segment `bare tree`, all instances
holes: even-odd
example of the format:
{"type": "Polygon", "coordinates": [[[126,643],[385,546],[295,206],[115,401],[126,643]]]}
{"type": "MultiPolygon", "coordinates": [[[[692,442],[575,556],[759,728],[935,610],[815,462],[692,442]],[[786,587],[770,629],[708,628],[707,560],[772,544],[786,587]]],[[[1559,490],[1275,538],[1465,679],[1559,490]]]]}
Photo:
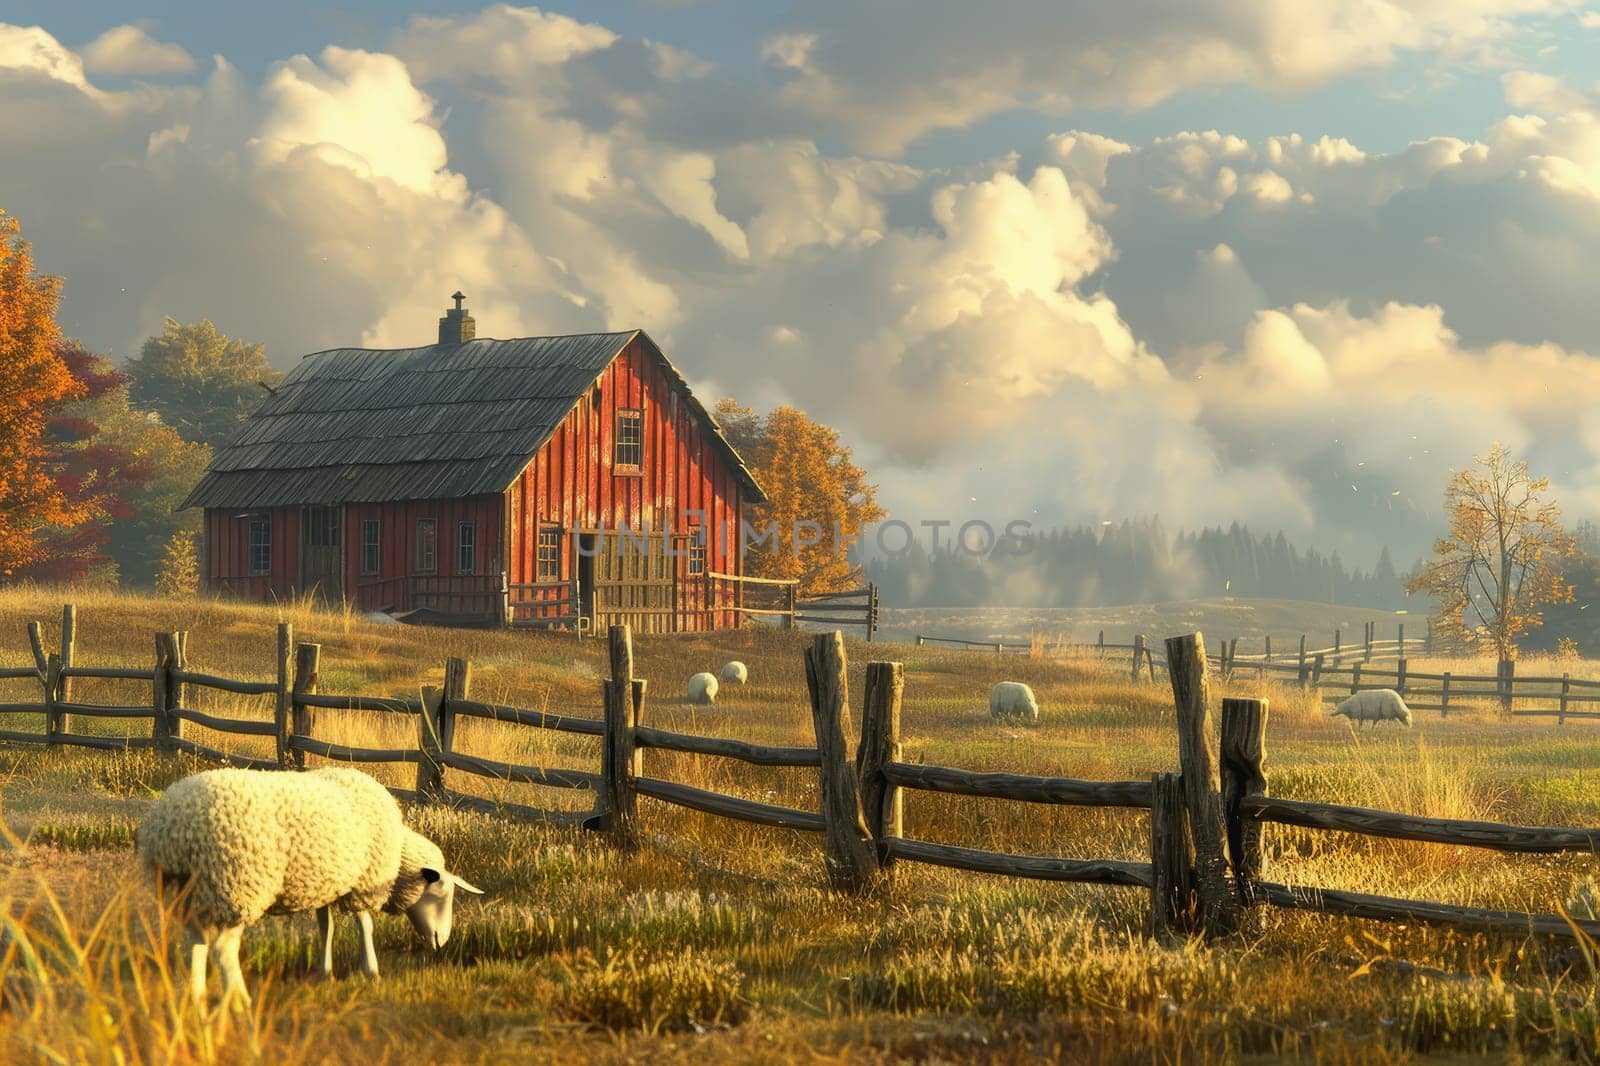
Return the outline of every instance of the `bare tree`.
{"type": "Polygon", "coordinates": [[[1488,455],[1475,457],[1476,466],[1455,472],[1445,490],[1445,507],[1450,520],[1449,536],[1436,540],[1431,558],[1406,584],[1407,593],[1425,592],[1435,603],[1436,627],[1446,639],[1472,646],[1492,648],[1502,664],[1515,658],[1517,636],[1542,624],[1542,606],[1572,601],[1572,586],[1565,582],[1558,561],[1574,553],[1574,539],[1561,528],[1559,507],[1545,497],[1549,478],[1532,478],[1525,460],[1512,460],[1508,450],[1497,442],[1488,455]]]}

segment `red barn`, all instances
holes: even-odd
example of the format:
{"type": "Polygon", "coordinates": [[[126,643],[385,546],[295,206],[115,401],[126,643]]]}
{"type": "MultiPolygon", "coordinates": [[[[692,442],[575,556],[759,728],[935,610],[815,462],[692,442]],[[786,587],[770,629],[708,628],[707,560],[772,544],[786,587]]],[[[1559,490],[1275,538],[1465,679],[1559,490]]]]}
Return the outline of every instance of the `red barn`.
{"type": "Polygon", "coordinates": [[[649,633],[733,626],[737,583],[713,575],[740,575],[740,534],[747,504],[765,502],[762,490],[684,379],[644,331],[496,340],[474,339],[475,328],[458,292],[434,346],[398,350],[336,349],[308,355],[224,444],[183,506],[204,508],[205,576],[210,588],[260,600],[310,594],[421,619],[471,624],[608,624],[624,620],[649,633]]]}

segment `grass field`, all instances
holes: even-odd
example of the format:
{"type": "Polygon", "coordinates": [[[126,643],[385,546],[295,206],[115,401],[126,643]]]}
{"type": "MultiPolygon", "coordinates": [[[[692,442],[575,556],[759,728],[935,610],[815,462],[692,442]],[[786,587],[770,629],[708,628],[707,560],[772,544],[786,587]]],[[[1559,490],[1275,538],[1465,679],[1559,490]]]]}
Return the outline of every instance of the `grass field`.
{"type": "MultiPolygon", "coordinates": [[[[620,855],[597,835],[439,809],[412,809],[412,823],[441,843],[449,862],[490,894],[458,912],[455,938],[437,959],[416,949],[400,919],[379,919],[380,981],[312,979],[311,918],[269,918],[245,936],[245,969],[257,999],[251,1019],[196,1018],[180,993],[183,975],[160,914],[132,863],[132,830],[154,793],[197,767],[187,758],[0,748],[4,823],[25,842],[0,853],[8,925],[0,965],[0,1034],[12,1058],[59,1062],[364,1061],[939,1062],[1303,1060],[1354,1062],[1594,1058],[1600,1051],[1594,972],[1582,951],[1427,929],[1271,911],[1260,938],[1175,950],[1158,947],[1143,932],[1149,901],[1142,890],[1035,883],[903,864],[880,894],[860,900],[827,892],[816,838],[697,815],[640,799],[646,846],[620,855]]],[[[1270,792],[1440,816],[1582,826],[1600,822],[1600,733],[1593,725],[1501,720],[1488,706],[1419,717],[1416,729],[1353,733],[1304,694],[1240,678],[1231,691],[1271,698],[1267,761],[1270,792]]],[[[868,656],[906,663],[905,761],[1105,779],[1137,778],[1178,766],[1169,691],[1127,680],[1126,666],[850,642],[855,709],[868,656]],[[1038,725],[995,725],[986,714],[987,688],[1001,678],[1032,683],[1044,710],[1038,725]]],[[[477,697],[598,717],[604,646],[567,637],[378,627],[352,617],[291,608],[297,637],[323,643],[322,690],[405,696],[440,679],[447,654],[471,658],[477,697]]],[[[1593,873],[1593,857],[1523,857],[1274,827],[1267,831],[1267,876],[1278,881],[1550,913],[1593,873]]],[[[747,632],[637,640],[636,673],[651,680],[646,719],[669,728],[793,745],[812,740],[798,634],[747,632]],[[752,681],[708,711],[679,699],[684,677],[737,656],[750,664],[752,681]]],[[[78,594],[80,663],[146,663],[156,629],[188,629],[190,662],[209,673],[268,677],[279,613],[270,607],[78,594]]],[[[1146,860],[1149,822],[1143,813],[1046,807],[915,793],[907,796],[907,834],[934,841],[1043,854],[1146,860]]],[[[758,769],[708,758],[649,751],[646,773],[754,798],[815,808],[814,771],[758,769]]],[[[597,741],[471,721],[457,746],[487,757],[595,769],[597,741]]],[[[25,621],[59,617],[59,593],[0,593],[0,663],[26,662],[25,621]]],[[[350,712],[324,712],[317,735],[349,743],[411,743],[406,724],[350,712]]],[[[587,794],[491,785],[483,795],[586,808],[587,794]]],[[[347,922],[336,947],[341,973],[355,967],[355,932],[347,922]]],[[[265,700],[220,702],[215,710],[266,717],[265,700]]],[[[116,697],[83,681],[81,699],[116,697]]],[[[1564,666],[1594,677],[1597,663],[1564,666]]]]}

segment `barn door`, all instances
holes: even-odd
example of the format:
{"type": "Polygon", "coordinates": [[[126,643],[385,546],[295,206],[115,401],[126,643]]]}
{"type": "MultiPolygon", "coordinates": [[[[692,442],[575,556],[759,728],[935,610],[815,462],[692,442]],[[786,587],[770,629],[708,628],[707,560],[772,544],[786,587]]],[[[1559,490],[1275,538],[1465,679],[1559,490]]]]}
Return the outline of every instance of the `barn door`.
{"type": "Polygon", "coordinates": [[[587,601],[592,595],[594,631],[600,633],[613,624],[629,624],[635,632],[650,633],[672,632],[678,628],[674,593],[678,560],[667,554],[665,541],[659,534],[653,535],[642,545],[637,537],[623,535],[614,530],[586,533],[594,545],[592,592],[584,594],[587,601]]]}
{"type": "Polygon", "coordinates": [[[330,603],[339,603],[343,597],[343,567],[342,508],[338,505],[304,507],[301,517],[301,588],[309,594],[320,597],[330,603]]]}

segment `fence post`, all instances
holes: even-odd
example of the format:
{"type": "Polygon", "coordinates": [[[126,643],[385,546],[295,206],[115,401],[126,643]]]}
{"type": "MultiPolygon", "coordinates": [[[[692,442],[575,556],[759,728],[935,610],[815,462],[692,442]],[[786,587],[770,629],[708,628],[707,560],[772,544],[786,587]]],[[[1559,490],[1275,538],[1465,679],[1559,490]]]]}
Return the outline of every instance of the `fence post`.
{"type": "Polygon", "coordinates": [[[1299,687],[1303,689],[1307,687],[1309,679],[1307,653],[1306,645],[1307,641],[1306,635],[1302,634],[1299,639],[1297,682],[1299,687]]]}
{"type": "Polygon", "coordinates": [[[1147,646],[1145,650],[1145,656],[1148,669],[1148,676],[1151,683],[1155,683],[1156,676],[1153,659],[1153,650],[1147,646]]]}
{"type": "Polygon", "coordinates": [[[167,635],[168,655],[170,668],[167,674],[167,690],[166,703],[168,715],[168,735],[174,739],[182,739],[185,729],[185,723],[175,715],[184,706],[185,684],[175,675],[186,668],[187,631],[177,631],[167,635]]]}
{"type": "Polygon", "coordinates": [[[603,817],[615,843],[624,849],[637,846],[637,796],[634,783],[642,770],[641,753],[636,744],[637,714],[641,707],[644,692],[643,681],[635,682],[633,676],[633,654],[630,625],[620,624],[608,627],[610,675],[604,686],[604,709],[605,729],[602,752],[602,772],[604,780],[603,817]]]}
{"type": "Polygon", "coordinates": [[[1342,629],[1336,627],[1334,635],[1333,656],[1333,661],[1336,669],[1340,664],[1342,652],[1342,629]]]}
{"type": "Polygon", "coordinates": [[[903,665],[897,662],[875,661],[867,664],[861,743],[857,753],[857,768],[860,780],[861,801],[868,831],[876,847],[880,868],[889,869],[894,860],[885,853],[883,841],[903,836],[903,791],[886,780],[884,768],[887,763],[901,760],[900,724],[904,685],[903,665]]]}
{"type": "Polygon", "coordinates": [[[1311,686],[1313,690],[1320,691],[1320,686],[1324,665],[1324,653],[1319,652],[1314,656],[1312,670],[1311,686]]]}
{"type": "Polygon", "coordinates": [[[42,624],[37,621],[30,621],[27,626],[27,631],[36,670],[42,685],[47,663],[47,658],[43,648],[42,637],[42,624]]]}
{"type": "Polygon", "coordinates": [[[163,639],[163,634],[157,633],[154,638],[155,659],[152,678],[152,736],[158,750],[166,752],[173,750],[168,732],[169,721],[166,705],[167,684],[166,673],[168,669],[163,639]]]}
{"type": "Polygon", "coordinates": [[[1352,665],[1350,692],[1351,695],[1355,695],[1360,689],[1360,684],[1363,665],[1360,661],[1352,665]]]}
{"type": "Polygon", "coordinates": [[[1138,681],[1145,645],[1145,638],[1143,634],[1136,634],[1134,640],[1131,676],[1134,681],[1138,681]]]}
{"type": "Polygon", "coordinates": [[[878,627],[879,605],[877,583],[868,582],[867,642],[873,642],[874,636],[878,627]]]}
{"type": "Polygon", "coordinates": [[[819,792],[825,825],[824,838],[825,861],[831,884],[837,889],[858,893],[870,887],[879,867],[862,811],[855,767],[849,757],[845,731],[848,717],[846,659],[842,636],[837,630],[815,636],[805,653],[806,675],[820,760],[819,792]]]}
{"type": "Polygon", "coordinates": [[[925,641],[923,636],[919,634],[916,637],[916,646],[920,647],[924,646],[925,641]]]}
{"type": "Polygon", "coordinates": [[[1375,622],[1369,621],[1365,623],[1364,632],[1364,641],[1363,662],[1370,662],[1372,653],[1373,634],[1375,626],[1375,622]]]}
{"type": "Polygon", "coordinates": [[[43,700],[46,722],[46,744],[59,744],[61,716],[57,709],[63,680],[61,676],[63,665],[61,655],[53,652],[47,655],[45,677],[43,684],[43,700]]]}
{"type": "MultiPolygon", "coordinates": [[[[295,737],[309,737],[313,731],[315,719],[313,709],[301,702],[297,697],[316,693],[318,684],[320,657],[320,644],[310,643],[300,643],[296,649],[295,674],[291,694],[291,726],[290,745],[295,737]]],[[[292,751],[292,761],[295,769],[305,769],[305,752],[297,749],[292,751]]]]}
{"type": "Polygon", "coordinates": [[[1183,790],[1195,852],[1195,884],[1200,904],[1202,926],[1208,936],[1222,935],[1237,927],[1237,907],[1224,849],[1226,833],[1216,734],[1210,715],[1208,666],[1202,636],[1198,633],[1166,639],[1169,673],[1177,716],[1180,764],[1183,790]]]}
{"type": "MultiPolygon", "coordinates": [[[[63,604],[60,640],[61,671],[65,672],[73,668],[75,657],[76,609],[74,603],[63,604]]],[[[71,716],[57,710],[50,721],[48,730],[52,735],[71,734],[71,716]]],[[[63,673],[58,679],[55,699],[62,703],[72,702],[73,681],[63,673]]]]}
{"type": "Polygon", "coordinates": [[[1398,652],[1399,658],[1404,659],[1406,655],[1405,646],[1405,632],[1403,623],[1398,623],[1398,652]]]}
{"type": "Polygon", "coordinates": [[[1272,658],[1272,645],[1270,634],[1265,636],[1264,641],[1264,662],[1271,662],[1272,658]]]}
{"type": "Polygon", "coordinates": [[[1168,946],[1195,929],[1195,905],[1193,897],[1193,852],[1179,774],[1158,772],[1152,776],[1151,843],[1152,880],[1151,915],[1152,936],[1168,946]]]}
{"type": "Polygon", "coordinates": [[[1403,697],[1406,691],[1407,673],[1407,659],[1402,657],[1397,660],[1397,670],[1396,691],[1403,697]]]}
{"type": "Polygon", "coordinates": [[[443,750],[440,741],[440,725],[444,691],[439,686],[422,686],[418,741],[420,756],[417,764],[416,789],[420,799],[425,802],[440,801],[444,799],[442,754],[443,750]]]}
{"type": "Polygon", "coordinates": [[[277,686],[275,697],[274,718],[276,758],[279,766],[287,768],[289,764],[289,753],[288,742],[291,726],[293,667],[293,635],[292,624],[282,621],[277,628],[277,686]]]}
{"type": "Polygon", "coordinates": [[[1564,725],[1568,707],[1570,688],[1570,674],[1564,672],[1562,676],[1558,717],[1558,725],[1564,725]]]}
{"type": "Polygon", "coordinates": [[[1223,698],[1221,709],[1221,775],[1229,855],[1239,907],[1245,908],[1240,915],[1241,928],[1260,931],[1260,912],[1250,910],[1254,902],[1254,888],[1262,873],[1261,823],[1244,815],[1242,805],[1247,798],[1264,794],[1266,790],[1265,761],[1265,733],[1269,702],[1263,699],[1223,698]]]}
{"type": "Polygon", "coordinates": [[[509,582],[509,576],[507,571],[502,570],[500,574],[500,582],[499,595],[497,604],[498,624],[500,628],[509,628],[511,617],[509,582]]]}
{"type": "Polygon", "coordinates": [[[1450,687],[1451,681],[1451,672],[1446,671],[1442,674],[1441,693],[1441,718],[1447,717],[1450,687]]]}
{"type": "Polygon", "coordinates": [[[1500,663],[1500,679],[1501,703],[1503,713],[1509,714],[1512,708],[1514,687],[1515,661],[1507,659],[1500,663]]]}

